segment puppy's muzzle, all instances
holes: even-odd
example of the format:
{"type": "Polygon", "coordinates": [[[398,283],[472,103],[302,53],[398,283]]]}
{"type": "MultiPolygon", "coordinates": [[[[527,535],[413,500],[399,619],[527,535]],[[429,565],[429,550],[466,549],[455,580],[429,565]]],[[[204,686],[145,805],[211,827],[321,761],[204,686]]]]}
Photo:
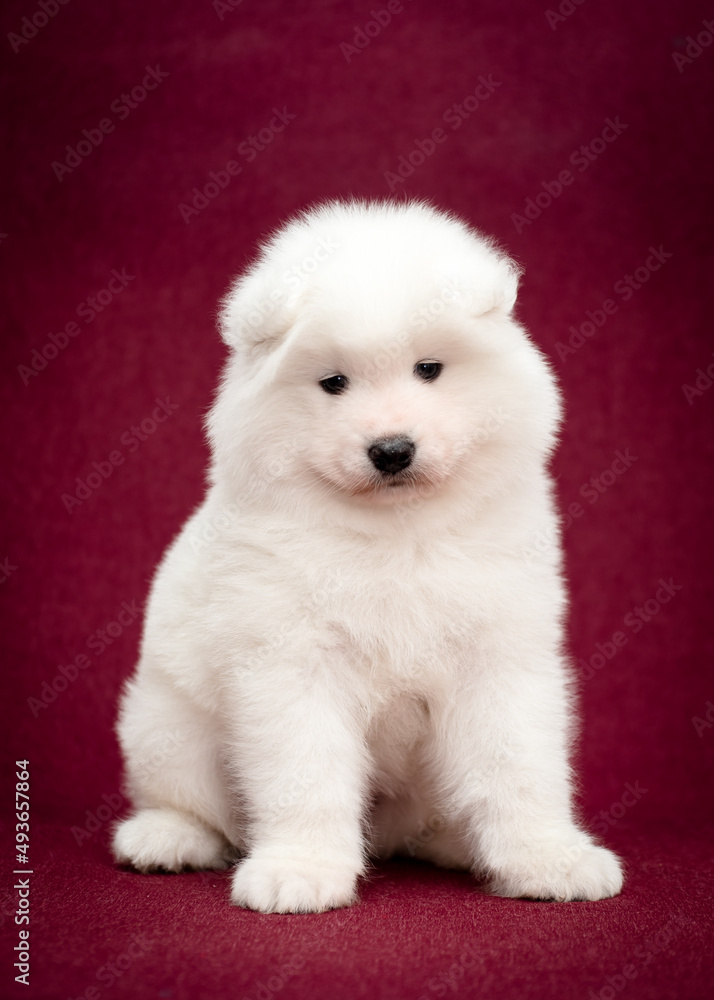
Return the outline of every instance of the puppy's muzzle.
{"type": "Polygon", "coordinates": [[[394,437],[376,440],[368,449],[368,455],[372,463],[379,472],[390,475],[394,475],[408,468],[412,461],[416,448],[413,442],[408,437],[394,437]]]}

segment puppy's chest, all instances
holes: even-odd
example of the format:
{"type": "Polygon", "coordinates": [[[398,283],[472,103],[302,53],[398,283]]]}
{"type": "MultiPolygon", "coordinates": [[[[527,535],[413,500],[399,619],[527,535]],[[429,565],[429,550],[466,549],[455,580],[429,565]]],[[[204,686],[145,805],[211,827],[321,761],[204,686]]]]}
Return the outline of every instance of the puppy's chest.
{"type": "Polygon", "coordinates": [[[400,570],[389,564],[331,567],[317,573],[314,608],[321,627],[353,662],[376,679],[390,676],[423,678],[442,673],[469,655],[475,643],[480,614],[477,575],[458,561],[437,565],[423,561],[408,563],[400,570]]]}

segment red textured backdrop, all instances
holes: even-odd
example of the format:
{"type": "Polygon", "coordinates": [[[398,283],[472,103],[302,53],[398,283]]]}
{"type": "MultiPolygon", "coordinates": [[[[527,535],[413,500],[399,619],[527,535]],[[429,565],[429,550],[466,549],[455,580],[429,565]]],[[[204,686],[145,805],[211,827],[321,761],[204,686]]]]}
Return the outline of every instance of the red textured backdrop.
{"type": "Polygon", "coordinates": [[[7,724],[10,735],[1,765],[4,824],[1,995],[41,997],[437,997],[705,997],[712,971],[704,944],[711,935],[714,706],[711,629],[712,278],[712,94],[714,79],[714,7],[700,3],[511,2],[305,2],[185,0],[111,3],[12,0],[2,14],[3,85],[8,124],[4,159],[12,164],[2,217],[5,538],[0,552],[7,724]],[[403,861],[379,867],[353,910],[311,917],[266,917],[228,907],[225,875],[145,876],[114,870],[106,847],[111,814],[121,809],[119,755],[112,731],[117,694],[136,657],[142,605],[156,561],[202,493],[207,453],[201,427],[224,354],[214,325],[217,301],[262,234],[298,208],[328,196],[426,196],[496,236],[526,268],[518,312],[559,372],[568,407],[556,465],[572,591],[571,646],[581,679],[584,736],[578,756],[583,816],[629,863],[623,896],[595,904],[543,904],[485,898],[462,876],[403,861]],[[18,890],[13,888],[14,760],[28,758],[31,771],[31,986],[13,983],[18,890]]]}

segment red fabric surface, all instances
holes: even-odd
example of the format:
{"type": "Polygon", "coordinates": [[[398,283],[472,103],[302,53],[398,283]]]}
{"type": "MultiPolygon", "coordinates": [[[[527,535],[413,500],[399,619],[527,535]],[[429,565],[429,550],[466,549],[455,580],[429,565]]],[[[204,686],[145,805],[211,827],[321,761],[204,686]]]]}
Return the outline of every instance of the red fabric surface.
{"type": "Polygon", "coordinates": [[[714,10],[697,2],[562,3],[557,19],[540,4],[422,0],[393,6],[388,24],[385,4],[152,2],[44,3],[9,2],[2,16],[7,159],[13,164],[2,221],[6,535],[2,566],[7,734],[2,773],[4,858],[2,997],[280,997],[695,998],[711,996],[713,680],[710,630],[712,346],[711,220],[712,107],[714,10]],[[136,657],[142,605],[156,561],[202,493],[207,454],[201,428],[224,353],[213,324],[217,301],[262,234],[296,209],[327,196],[426,196],[498,237],[525,268],[518,313],[559,371],[569,412],[555,466],[563,509],[572,513],[565,537],[572,594],[570,645],[581,676],[583,736],[577,756],[583,816],[626,861],[629,874],[622,897],[597,903],[549,904],[491,898],[478,892],[468,877],[405,861],[377,866],[353,909],[315,916],[264,916],[228,906],[225,875],[141,876],[113,867],[107,848],[111,816],[122,809],[119,754],[112,731],[117,694],[136,657]],[[14,760],[26,758],[31,768],[31,986],[14,983],[11,955],[18,938],[12,852],[14,760]],[[211,182],[216,195],[191,202],[211,182]]]}

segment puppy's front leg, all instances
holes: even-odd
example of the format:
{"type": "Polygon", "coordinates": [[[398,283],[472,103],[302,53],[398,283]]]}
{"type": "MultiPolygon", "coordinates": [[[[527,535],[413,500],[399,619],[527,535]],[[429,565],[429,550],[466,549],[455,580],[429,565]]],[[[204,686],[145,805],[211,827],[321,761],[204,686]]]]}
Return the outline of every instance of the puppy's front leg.
{"type": "Polygon", "coordinates": [[[598,845],[574,822],[568,756],[571,715],[565,670],[557,654],[537,651],[535,642],[524,647],[505,630],[490,648],[481,648],[478,667],[456,698],[441,726],[443,736],[442,777],[450,792],[451,806],[469,827],[469,853],[474,872],[490,876],[492,892],[506,896],[562,900],[595,900],[618,894],[623,883],[620,862],[612,852],[598,845]]]}
{"type": "Polygon", "coordinates": [[[240,680],[236,708],[234,755],[247,814],[249,853],[233,875],[231,898],[238,905],[266,912],[318,912],[351,904],[355,900],[357,876],[364,870],[361,822],[368,765],[362,732],[356,722],[360,714],[348,695],[335,682],[335,665],[324,662],[323,653],[302,664],[282,664],[280,670],[264,669],[240,680]]]}

